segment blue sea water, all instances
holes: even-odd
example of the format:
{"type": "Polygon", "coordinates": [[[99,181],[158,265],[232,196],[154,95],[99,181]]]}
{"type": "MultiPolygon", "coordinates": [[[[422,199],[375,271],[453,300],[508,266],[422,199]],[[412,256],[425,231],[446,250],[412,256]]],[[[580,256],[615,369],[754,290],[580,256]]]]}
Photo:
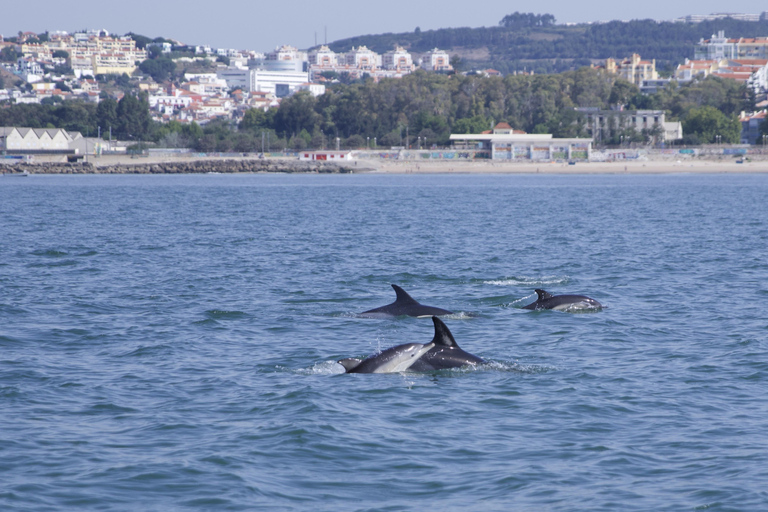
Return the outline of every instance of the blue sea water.
{"type": "Polygon", "coordinates": [[[357,510],[361,511],[644,510],[768,510],[768,175],[282,175],[60,176],[0,177],[0,510],[357,510]],[[434,330],[429,318],[366,319],[355,314],[394,301],[390,282],[400,285],[420,302],[456,311],[444,319],[461,347],[491,362],[487,366],[422,374],[345,375],[336,359],[365,356],[395,344],[430,341],[434,330]],[[535,299],[534,289],[590,295],[608,308],[583,314],[520,309],[535,299]]]}

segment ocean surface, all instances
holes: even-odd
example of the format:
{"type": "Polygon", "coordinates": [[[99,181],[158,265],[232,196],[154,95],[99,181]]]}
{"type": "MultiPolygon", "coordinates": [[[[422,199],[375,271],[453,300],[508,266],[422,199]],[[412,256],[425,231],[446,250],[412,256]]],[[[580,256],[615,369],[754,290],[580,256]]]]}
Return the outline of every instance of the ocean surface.
{"type": "Polygon", "coordinates": [[[0,510],[61,511],[79,510],[458,511],[682,511],[686,510],[753,511],[768,509],[768,175],[219,175],[0,177],[0,510]],[[433,328],[430,318],[368,319],[356,314],[394,301],[393,282],[423,303],[457,312],[443,319],[462,348],[489,361],[489,365],[421,374],[344,374],[338,358],[366,356],[396,344],[431,341],[433,328]],[[536,297],[533,289],[589,295],[608,307],[596,313],[521,310],[536,297]]]}

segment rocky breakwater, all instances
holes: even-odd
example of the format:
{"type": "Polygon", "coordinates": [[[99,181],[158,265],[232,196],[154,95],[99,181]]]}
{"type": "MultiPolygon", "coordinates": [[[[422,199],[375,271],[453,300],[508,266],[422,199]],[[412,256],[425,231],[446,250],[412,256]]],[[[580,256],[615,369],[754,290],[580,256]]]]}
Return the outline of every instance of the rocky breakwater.
{"type": "Polygon", "coordinates": [[[350,173],[358,170],[354,162],[342,163],[303,161],[292,159],[267,159],[244,159],[196,160],[105,164],[95,163],[60,163],[52,162],[0,164],[0,172],[9,174],[27,172],[31,174],[173,174],[198,173],[350,173]]]}

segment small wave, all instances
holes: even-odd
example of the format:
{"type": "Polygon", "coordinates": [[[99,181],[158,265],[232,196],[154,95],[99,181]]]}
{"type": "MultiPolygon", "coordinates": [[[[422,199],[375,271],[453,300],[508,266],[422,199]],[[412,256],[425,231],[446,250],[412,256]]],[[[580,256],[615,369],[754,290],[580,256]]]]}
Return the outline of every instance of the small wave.
{"type": "Polygon", "coordinates": [[[300,375],[329,375],[344,374],[345,372],[344,368],[337,361],[333,360],[334,361],[325,361],[317,363],[311,367],[294,370],[294,372],[300,375]]]}
{"type": "Polygon", "coordinates": [[[70,254],[68,252],[54,249],[42,249],[36,250],[30,253],[35,256],[56,257],[60,257],[67,256],[70,254]]]}
{"type": "MultiPolygon", "coordinates": [[[[534,374],[545,373],[556,370],[555,367],[539,365],[528,365],[515,362],[495,361],[489,361],[485,364],[471,365],[466,365],[458,368],[454,368],[425,372],[413,372],[407,371],[399,373],[414,375],[424,375],[437,373],[452,375],[470,374],[476,372],[507,372],[527,374],[534,374]]],[[[299,375],[336,375],[345,373],[344,369],[336,360],[319,362],[310,367],[292,370],[282,367],[278,367],[279,370],[291,371],[299,375]]]]}
{"type": "Polygon", "coordinates": [[[557,284],[567,284],[570,280],[570,276],[545,276],[537,278],[526,276],[512,276],[514,277],[483,281],[484,284],[499,286],[543,286],[557,284]]]}
{"type": "Polygon", "coordinates": [[[478,365],[475,370],[482,371],[493,371],[508,372],[528,374],[533,374],[546,373],[557,370],[557,368],[550,366],[530,364],[522,364],[517,362],[495,361],[489,361],[484,365],[478,365]]]}
{"type": "Polygon", "coordinates": [[[240,311],[216,310],[209,310],[205,312],[206,316],[210,319],[219,320],[224,319],[237,319],[245,317],[246,315],[245,313],[240,311]]]}

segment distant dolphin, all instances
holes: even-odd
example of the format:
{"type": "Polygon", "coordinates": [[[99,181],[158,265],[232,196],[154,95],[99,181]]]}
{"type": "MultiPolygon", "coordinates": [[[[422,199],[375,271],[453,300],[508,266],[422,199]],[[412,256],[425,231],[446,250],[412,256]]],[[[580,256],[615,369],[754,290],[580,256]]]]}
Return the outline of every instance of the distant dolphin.
{"type": "Polygon", "coordinates": [[[429,371],[459,367],[469,364],[481,364],[486,362],[482,359],[466,352],[459,347],[446,325],[438,317],[432,316],[435,329],[435,333],[431,342],[427,344],[421,344],[413,343],[396,346],[362,360],[355,358],[343,359],[337,362],[343,365],[347,373],[387,373],[408,371],[429,371]]]}
{"type": "Polygon", "coordinates": [[[551,309],[562,311],[572,309],[601,309],[604,307],[597,301],[584,295],[553,295],[541,289],[535,289],[538,296],[536,301],[522,308],[530,310],[551,309]]]}
{"type": "Polygon", "coordinates": [[[377,308],[363,312],[359,316],[371,318],[382,318],[398,316],[406,316],[419,317],[447,315],[453,312],[439,308],[420,304],[399,286],[392,284],[392,288],[396,291],[396,299],[393,303],[377,308]]]}
{"type": "Polygon", "coordinates": [[[469,364],[474,365],[487,363],[484,360],[461,349],[456,342],[452,334],[445,324],[438,317],[434,316],[432,317],[435,328],[435,333],[432,342],[435,346],[426,353],[409,367],[409,370],[419,372],[461,367],[469,364]]]}

